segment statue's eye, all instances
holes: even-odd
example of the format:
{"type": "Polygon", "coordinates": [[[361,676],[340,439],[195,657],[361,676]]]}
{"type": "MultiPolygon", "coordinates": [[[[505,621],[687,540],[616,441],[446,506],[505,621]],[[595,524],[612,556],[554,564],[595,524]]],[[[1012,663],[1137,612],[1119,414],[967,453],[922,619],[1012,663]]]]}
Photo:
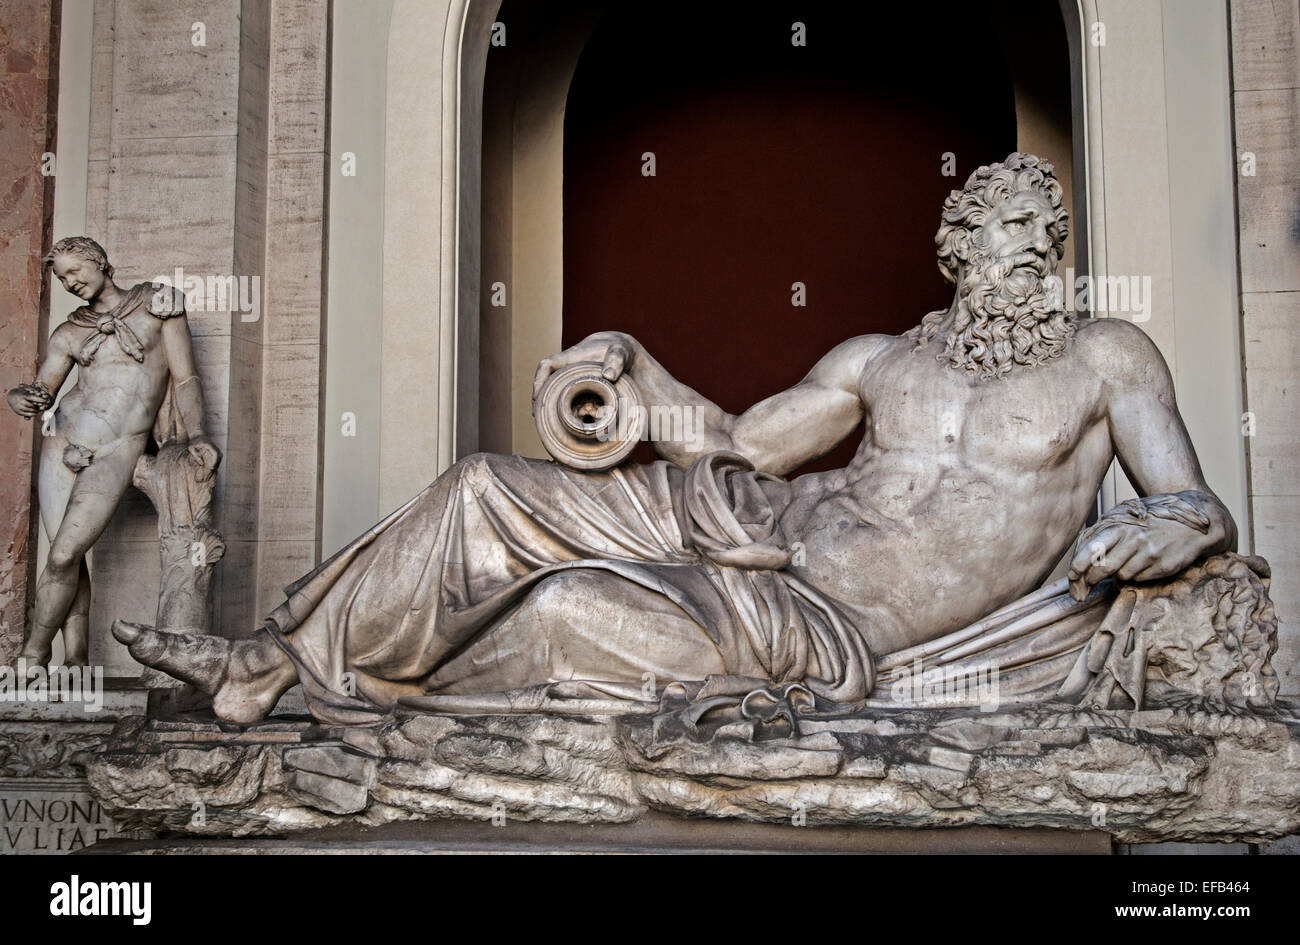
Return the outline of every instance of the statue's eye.
{"type": "Polygon", "coordinates": [[[1006,223],[1005,223],[1003,227],[1006,232],[1013,235],[1018,234],[1024,230],[1024,223],[1019,221],[1011,221],[1006,223]]]}

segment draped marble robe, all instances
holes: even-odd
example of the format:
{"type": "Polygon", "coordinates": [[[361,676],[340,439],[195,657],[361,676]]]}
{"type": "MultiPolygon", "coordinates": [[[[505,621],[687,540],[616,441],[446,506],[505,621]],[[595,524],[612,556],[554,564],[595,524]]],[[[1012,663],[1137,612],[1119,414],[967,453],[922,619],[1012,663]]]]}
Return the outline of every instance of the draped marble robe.
{"type": "MultiPolygon", "coordinates": [[[[1062,580],[1010,603],[968,627],[896,653],[870,653],[870,627],[854,625],[851,609],[786,568],[792,557],[779,523],[786,491],[738,454],[708,453],[685,470],[664,461],[592,473],[516,456],[478,454],[460,461],[419,495],[286,590],[287,600],[268,617],[265,628],[295,665],[311,714],[327,724],[366,724],[380,720],[399,704],[434,711],[591,711],[603,699],[620,711],[652,711],[665,684],[688,681],[691,699],[733,707],[748,696],[787,701],[793,686],[815,703],[811,709],[833,713],[859,707],[906,708],[937,685],[941,705],[996,705],[1050,699],[1109,703],[1115,694],[1141,704],[1140,680],[1159,645],[1149,633],[1140,646],[1110,644],[1159,621],[1171,608],[1165,583],[1134,591],[1106,581],[1077,601],[1062,580]],[[560,584],[551,609],[527,611],[531,601],[559,576],[594,579],[560,584]],[[963,684],[961,693],[942,692],[954,680],[963,684]]],[[[1277,689],[1266,659],[1276,645],[1263,562],[1223,554],[1179,577],[1198,585],[1230,571],[1234,588],[1254,584],[1249,606],[1260,612],[1243,624],[1250,664],[1216,676],[1218,688],[1265,685],[1247,700],[1267,702],[1277,689]]],[[[1169,515],[1177,497],[1154,497],[1138,512],[1169,515]]],[[[1185,616],[1188,625],[1223,623],[1209,611],[1185,616]]],[[[1224,649],[1209,632],[1204,653],[1224,649]]]]}
{"type": "Polygon", "coordinates": [[[600,683],[642,683],[647,672],[663,681],[721,673],[751,683],[803,682],[824,699],[839,703],[863,699],[872,689],[875,674],[865,638],[835,599],[781,568],[791,559],[778,528],[779,509],[764,490],[765,476],[736,454],[714,452],[685,471],[667,462],[624,466],[605,473],[576,472],[550,462],[480,453],[459,462],[419,495],[292,586],[265,626],[295,664],[312,714],[325,721],[355,723],[388,709],[398,698],[429,694],[494,692],[557,681],[554,661],[542,666],[529,656],[554,649],[550,626],[512,624],[513,639],[503,645],[493,634],[542,581],[565,571],[601,572],[622,579],[604,588],[626,588],[628,610],[645,613],[639,625],[620,627],[620,645],[611,646],[607,627],[566,625],[568,649],[597,651],[602,657],[588,678],[600,683]],[[647,600],[661,601],[656,613],[642,607],[647,600]]]}

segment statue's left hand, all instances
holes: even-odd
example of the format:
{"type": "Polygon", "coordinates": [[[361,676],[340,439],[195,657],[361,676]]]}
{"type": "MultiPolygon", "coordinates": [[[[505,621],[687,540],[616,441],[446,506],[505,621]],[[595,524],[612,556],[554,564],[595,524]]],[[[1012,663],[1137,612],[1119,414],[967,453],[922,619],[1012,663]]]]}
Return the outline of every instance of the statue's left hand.
{"type": "Polygon", "coordinates": [[[603,378],[613,384],[631,368],[640,346],[629,334],[615,331],[606,331],[592,334],[579,343],[552,356],[542,359],[535,374],[533,389],[533,400],[537,399],[548,377],[553,373],[575,363],[592,362],[601,364],[603,378]]]}
{"type": "Polygon", "coordinates": [[[1124,582],[1152,581],[1173,576],[1193,564],[1205,551],[1200,535],[1179,522],[1153,517],[1143,525],[1119,523],[1103,529],[1077,548],[1071,560],[1067,576],[1071,583],[1071,592],[1078,600],[1087,595],[1087,589],[1112,576],[1124,582]]]}
{"type": "Polygon", "coordinates": [[[188,446],[188,455],[192,463],[196,465],[195,474],[195,482],[201,482],[215,475],[221,459],[221,454],[217,447],[205,438],[190,439],[188,446]]]}

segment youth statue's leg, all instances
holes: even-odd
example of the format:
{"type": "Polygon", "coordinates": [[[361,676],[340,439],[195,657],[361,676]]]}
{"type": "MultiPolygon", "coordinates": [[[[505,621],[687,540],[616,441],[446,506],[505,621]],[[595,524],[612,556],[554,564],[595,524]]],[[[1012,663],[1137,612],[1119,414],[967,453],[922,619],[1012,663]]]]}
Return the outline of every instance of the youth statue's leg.
{"type": "Polygon", "coordinates": [[[51,540],[51,546],[46,565],[37,583],[33,625],[21,652],[29,661],[47,663],[50,658],[53,638],[69,617],[77,598],[85,555],[105,529],[131,480],[135,463],[142,451],[145,439],[141,436],[122,439],[98,452],[89,466],[76,474],[65,511],[51,540]]]}
{"type": "Polygon", "coordinates": [[[89,666],[89,616],[91,600],[91,590],[89,570],[84,556],[79,569],[78,585],[76,594],[69,612],[63,623],[64,663],[69,666],[89,666]]]}
{"type": "MultiPolygon", "coordinates": [[[[63,460],[64,451],[69,444],[65,436],[52,432],[44,437],[40,452],[38,472],[38,495],[40,519],[46,538],[52,543],[65,516],[77,475],[63,460]]],[[[28,635],[25,639],[22,655],[28,656],[27,644],[32,643],[32,653],[40,654],[40,639],[33,640],[33,628],[28,628],[28,635]]],[[[72,611],[76,613],[80,587],[80,567],[78,575],[78,593],[74,594],[72,611]]],[[[85,605],[87,616],[89,607],[89,595],[87,590],[85,605]]],[[[49,633],[49,640],[52,645],[53,634],[49,633]]],[[[65,638],[65,660],[68,648],[65,638]]],[[[80,566],[85,567],[84,555],[80,566]]]]}

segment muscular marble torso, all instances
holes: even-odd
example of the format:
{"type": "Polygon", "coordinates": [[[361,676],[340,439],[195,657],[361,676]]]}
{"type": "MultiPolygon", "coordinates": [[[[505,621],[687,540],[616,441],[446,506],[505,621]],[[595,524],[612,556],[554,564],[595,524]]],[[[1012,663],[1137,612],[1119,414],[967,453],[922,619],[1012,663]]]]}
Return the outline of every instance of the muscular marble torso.
{"type": "Polygon", "coordinates": [[[911,645],[963,626],[1040,584],[1084,524],[1112,455],[1101,382],[1083,358],[1068,357],[996,380],[982,380],[938,362],[934,344],[918,351],[910,338],[893,338],[863,368],[858,389],[867,413],[865,438],[847,469],[801,476],[791,484],[793,500],[781,522],[788,539],[802,543],[802,563],[793,569],[808,581],[862,612],[874,644],[886,651],[911,645]]]}
{"type": "Polygon", "coordinates": [[[781,529],[796,554],[791,570],[854,610],[874,652],[888,652],[931,639],[970,623],[1035,588],[1048,575],[1083,527],[1111,459],[1118,457],[1140,495],[1194,491],[1213,524],[1205,534],[1166,524],[1111,532],[1102,563],[1073,558],[1070,570],[1089,586],[1109,575],[1147,580],[1177,572],[1204,554],[1235,546],[1235,525],[1205,482],[1175,404],[1171,377],[1157,348],[1139,328],[1119,319],[1080,319],[1066,347],[1054,358],[1014,367],[1001,377],[985,377],[948,363],[942,335],[919,349],[915,337],[871,335],[850,339],[827,354],[800,383],[733,417],[679,381],[628,335],[601,332],[540,365],[537,384],[563,364],[592,360],[616,375],[627,363],[649,403],[691,405],[702,413],[701,434],[690,450],[671,440],[654,443],[660,455],[684,467],[705,450],[737,451],[765,472],[785,474],[833,448],[863,422],[867,432],[848,468],[803,476],[767,487],[783,510],[781,529]]]}

